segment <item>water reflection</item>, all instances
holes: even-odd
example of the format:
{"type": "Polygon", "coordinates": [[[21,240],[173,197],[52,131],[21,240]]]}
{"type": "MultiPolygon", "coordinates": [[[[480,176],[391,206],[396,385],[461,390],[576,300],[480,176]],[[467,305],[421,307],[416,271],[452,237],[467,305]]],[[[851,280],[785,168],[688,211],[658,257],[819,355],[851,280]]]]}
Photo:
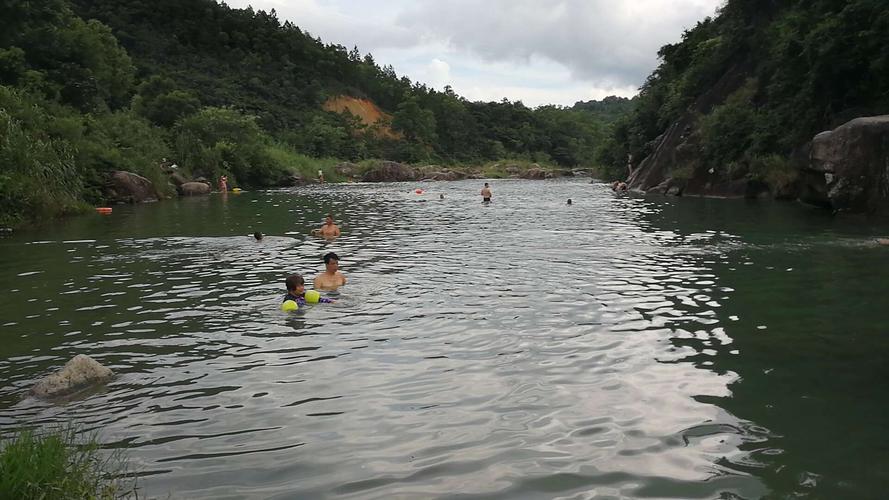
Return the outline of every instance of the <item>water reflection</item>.
{"type": "MultiPolygon", "coordinates": [[[[220,496],[389,498],[461,495],[509,498],[620,496],[664,498],[760,497],[767,491],[795,491],[800,483],[784,484],[783,456],[769,453],[794,447],[777,439],[794,431],[787,413],[777,418],[762,408],[779,397],[786,402],[806,384],[792,374],[784,390],[763,369],[779,367],[804,332],[793,326],[801,315],[786,313],[780,298],[812,292],[808,275],[817,234],[842,243],[829,221],[802,215],[790,207],[615,197],[607,187],[578,182],[496,182],[497,204],[480,207],[475,183],[430,183],[426,203],[419,203],[412,184],[328,186],[195,199],[115,210],[115,218],[76,218],[69,225],[0,241],[0,277],[15,285],[0,306],[3,318],[0,372],[8,383],[0,392],[0,426],[73,418],[101,431],[112,446],[128,446],[144,476],[148,495],[215,498],[220,496]],[[86,351],[121,374],[108,388],[65,406],[19,398],[35,378],[78,352],[86,351]],[[350,280],[334,304],[311,306],[292,316],[277,311],[286,274],[298,272],[310,279],[323,268],[321,255],[334,250],[350,280]],[[331,212],[341,224],[344,234],[333,242],[307,236],[331,212]],[[760,339],[790,334],[777,349],[760,339]],[[250,236],[256,230],[268,235],[259,243],[250,236]]],[[[818,469],[794,462],[788,470],[819,474],[818,469]]],[[[853,480],[878,484],[864,472],[853,480]]],[[[881,374],[876,366],[860,380],[881,374]]],[[[872,312],[866,305],[846,312],[872,312]]],[[[815,444],[824,436],[806,435],[815,444]]]]}

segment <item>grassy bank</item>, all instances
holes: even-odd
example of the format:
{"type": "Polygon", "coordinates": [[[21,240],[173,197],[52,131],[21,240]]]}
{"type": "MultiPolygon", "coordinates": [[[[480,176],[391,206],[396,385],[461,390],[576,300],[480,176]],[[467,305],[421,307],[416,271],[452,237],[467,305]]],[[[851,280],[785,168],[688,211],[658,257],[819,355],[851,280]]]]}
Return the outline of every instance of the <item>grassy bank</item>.
{"type": "Polygon", "coordinates": [[[135,479],[126,473],[126,460],[120,452],[108,454],[102,452],[94,434],[85,436],[70,428],[39,432],[31,430],[22,430],[10,435],[5,435],[0,443],[0,499],[58,499],[89,498],[108,499],[137,496],[135,479]]]}

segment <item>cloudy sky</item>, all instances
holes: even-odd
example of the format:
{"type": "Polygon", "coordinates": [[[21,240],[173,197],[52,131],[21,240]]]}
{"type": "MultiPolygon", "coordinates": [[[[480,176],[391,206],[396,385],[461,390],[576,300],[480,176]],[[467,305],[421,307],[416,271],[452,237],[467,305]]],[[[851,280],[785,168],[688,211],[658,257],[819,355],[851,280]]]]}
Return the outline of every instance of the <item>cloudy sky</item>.
{"type": "Polygon", "coordinates": [[[632,96],[657,63],[656,52],[661,45],[678,41],[683,31],[694,26],[696,22],[714,13],[725,0],[451,0],[447,2],[432,0],[226,0],[229,6],[239,8],[251,5],[256,9],[275,9],[281,21],[288,20],[327,43],[337,43],[350,48],[357,45],[362,54],[372,53],[379,66],[391,64],[398,74],[439,89],[449,84],[459,94],[471,100],[521,100],[527,105],[555,104],[570,105],[579,100],[599,99],[609,95],[632,96]]]}

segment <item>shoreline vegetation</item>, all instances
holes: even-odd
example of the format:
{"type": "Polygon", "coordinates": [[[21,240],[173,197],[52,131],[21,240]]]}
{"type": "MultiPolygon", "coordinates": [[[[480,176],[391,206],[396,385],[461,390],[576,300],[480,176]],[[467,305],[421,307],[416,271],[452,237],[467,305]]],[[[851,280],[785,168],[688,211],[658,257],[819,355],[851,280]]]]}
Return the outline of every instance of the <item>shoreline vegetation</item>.
{"type": "Polygon", "coordinates": [[[128,497],[138,498],[136,475],[129,471],[127,456],[119,449],[109,452],[103,449],[95,434],[81,432],[73,426],[43,430],[23,429],[0,437],[0,497],[14,499],[44,499],[48,500],[78,498],[112,499],[128,497]]]}
{"type": "Polygon", "coordinates": [[[161,8],[149,0],[94,2],[83,0],[50,0],[14,3],[3,10],[0,34],[0,228],[51,219],[122,201],[141,201],[208,192],[197,180],[214,186],[223,174],[232,188],[259,189],[311,182],[321,169],[327,182],[347,181],[351,173],[336,167],[342,164],[356,165],[353,180],[373,163],[393,162],[372,177],[382,180],[396,173],[442,178],[513,175],[503,159],[516,159],[512,169],[544,176],[593,164],[614,122],[630,110],[633,101],[618,96],[566,106],[526,107],[521,101],[473,102],[458,95],[449,87],[438,90],[396,74],[392,67],[379,65],[371,54],[324,42],[270,11],[232,8],[221,2],[195,0],[167,3],[161,8]]]}

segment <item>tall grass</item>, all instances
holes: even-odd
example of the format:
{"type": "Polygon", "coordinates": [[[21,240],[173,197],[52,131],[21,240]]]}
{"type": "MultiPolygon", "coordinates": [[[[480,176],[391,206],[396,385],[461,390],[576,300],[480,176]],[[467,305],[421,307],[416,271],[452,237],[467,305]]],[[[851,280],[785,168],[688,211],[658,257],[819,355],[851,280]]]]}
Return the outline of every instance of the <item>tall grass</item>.
{"type": "Polygon", "coordinates": [[[316,179],[318,171],[321,170],[324,175],[325,182],[340,182],[345,180],[335,172],[335,166],[341,161],[334,158],[315,158],[297,152],[289,146],[281,143],[275,143],[266,147],[266,151],[271,158],[278,164],[282,166],[291,172],[299,174],[305,179],[316,179]]]}
{"type": "Polygon", "coordinates": [[[137,496],[134,477],[126,472],[126,460],[120,451],[109,454],[102,453],[95,435],[86,435],[83,441],[73,426],[39,433],[29,429],[21,430],[0,442],[0,499],[43,499],[47,500],[84,498],[109,499],[137,496]]]}

